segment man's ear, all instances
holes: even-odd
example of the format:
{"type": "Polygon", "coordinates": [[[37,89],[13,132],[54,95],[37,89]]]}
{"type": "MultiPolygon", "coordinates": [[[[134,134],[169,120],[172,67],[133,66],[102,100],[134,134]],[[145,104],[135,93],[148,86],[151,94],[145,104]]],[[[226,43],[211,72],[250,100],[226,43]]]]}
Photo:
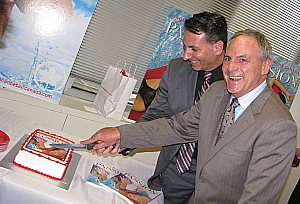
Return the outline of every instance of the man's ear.
{"type": "Polygon", "coordinates": [[[224,49],[223,50],[224,46],[224,42],[220,40],[218,41],[215,43],[214,43],[213,47],[216,55],[218,55],[222,54],[222,53],[224,49]]]}
{"type": "Polygon", "coordinates": [[[262,75],[268,75],[269,72],[271,67],[271,61],[272,60],[269,59],[265,60],[265,61],[262,66],[263,66],[262,71],[262,75]]]}

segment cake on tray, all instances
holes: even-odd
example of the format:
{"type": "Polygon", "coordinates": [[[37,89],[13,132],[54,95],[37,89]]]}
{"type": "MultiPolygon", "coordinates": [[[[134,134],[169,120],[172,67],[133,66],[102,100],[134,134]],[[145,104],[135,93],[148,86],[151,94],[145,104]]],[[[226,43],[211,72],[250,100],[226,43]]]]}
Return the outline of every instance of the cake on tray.
{"type": "Polygon", "coordinates": [[[38,129],[29,135],[25,141],[22,145],[13,162],[17,166],[27,169],[40,174],[56,180],[62,180],[66,172],[72,157],[73,149],[61,149],[50,147],[49,144],[63,144],[67,143],[69,144],[74,142],[70,140],[54,134],[38,129]]]}

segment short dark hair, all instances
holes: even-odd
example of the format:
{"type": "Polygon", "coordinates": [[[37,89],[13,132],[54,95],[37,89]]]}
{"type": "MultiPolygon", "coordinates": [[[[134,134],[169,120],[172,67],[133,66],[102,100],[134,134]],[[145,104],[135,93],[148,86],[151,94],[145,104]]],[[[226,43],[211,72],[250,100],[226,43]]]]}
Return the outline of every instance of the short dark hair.
{"type": "Polygon", "coordinates": [[[191,32],[195,34],[199,34],[199,32],[204,32],[206,35],[206,41],[209,43],[213,44],[217,42],[218,41],[223,41],[224,43],[224,50],[225,50],[227,43],[228,34],[227,31],[227,23],[225,17],[221,15],[216,13],[207,12],[203,12],[201,13],[195,14],[190,18],[186,20],[184,26],[185,30],[191,32]]]}

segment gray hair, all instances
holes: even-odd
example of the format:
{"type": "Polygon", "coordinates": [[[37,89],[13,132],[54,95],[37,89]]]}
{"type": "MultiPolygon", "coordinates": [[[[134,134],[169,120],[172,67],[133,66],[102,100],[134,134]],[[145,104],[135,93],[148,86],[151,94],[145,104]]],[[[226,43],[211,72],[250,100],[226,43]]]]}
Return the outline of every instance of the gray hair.
{"type": "Polygon", "coordinates": [[[258,44],[260,51],[259,50],[260,59],[262,62],[268,59],[271,59],[272,53],[272,48],[270,44],[266,38],[265,35],[258,31],[250,29],[246,29],[246,30],[239,31],[235,33],[233,37],[229,40],[228,44],[230,44],[233,39],[237,37],[242,35],[246,35],[250,36],[254,38],[258,44]]]}

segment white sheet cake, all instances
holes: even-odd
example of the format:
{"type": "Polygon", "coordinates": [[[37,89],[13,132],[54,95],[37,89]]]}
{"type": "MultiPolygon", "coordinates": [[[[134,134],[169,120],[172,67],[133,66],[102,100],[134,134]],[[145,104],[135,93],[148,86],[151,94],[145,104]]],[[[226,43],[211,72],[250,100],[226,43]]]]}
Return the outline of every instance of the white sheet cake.
{"type": "Polygon", "coordinates": [[[15,158],[13,163],[21,167],[35,172],[53,179],[58,180],[62,180],[65,174],[72,157],[73,149],[60,149],[54,148],[49,146],[49,144],[60,143],[75,143],[72,141],[57,135],[49,133],[39,129],[37,129],[28,137],[22,145],[18,153],[15,158]]]}

